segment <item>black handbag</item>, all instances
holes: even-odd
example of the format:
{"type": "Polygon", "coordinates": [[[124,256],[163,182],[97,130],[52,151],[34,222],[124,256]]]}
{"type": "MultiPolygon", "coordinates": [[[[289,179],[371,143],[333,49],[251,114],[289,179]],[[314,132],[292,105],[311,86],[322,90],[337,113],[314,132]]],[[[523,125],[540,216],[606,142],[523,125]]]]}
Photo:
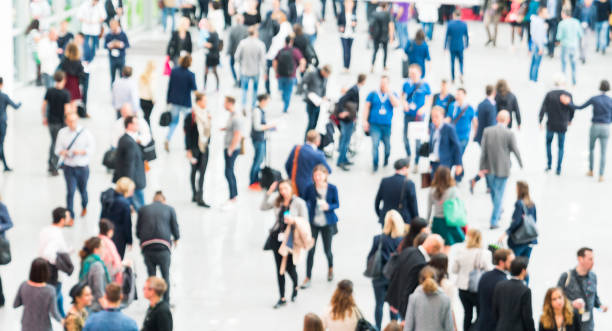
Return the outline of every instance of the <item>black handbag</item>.
{"type": "Polygon", "coordinates": [[[382,275],[383,264],[382,263],[382,248],[383,238],[381,234],[379,241],[377,249],[373,255],[367,260],[367,264],[366,269],[363,273],[365,277],[372,278],[380,278],[382,275]]]}
{"type": "Polygon", "coordinates": [[[105,152],[103,158],[102,164],[109,169],[114,169],[115,167],[116,153],[116,149],[111,149],[105,152]]]}
{"type": "Polygon", "coordinates": [[[282,176],[281,172],[268,166],[266,166],[260,170],[260,184],[262,188],[267,189],[271,186],[273,182],[282,180],[282,176]]]}
{"type": "Polygon", "coordinates": [[[419,156],[424,157],[429,157],[430,151],[430,147],[429,142],[425,142],[420,145],[418,153],[419,153],[419,156]]]}
{"type": "Polygon", "coordinates": [[[399,262],[399,253],[393,252],[395,253],[392,253],[389,259],[385,265],[382,270],[384,277],[390,280],[395,272],[398,266],[399,262]]]}
{"type": "Polygon", "coordinates": [[[357,316],[358,320],[357,325],[355,331],[377,331],[377,328],[364,318],[363,314],[362,314],[358,308],[355,308],[355,312],[357,316]]]}
{"type": "Polygon", "coordinates": [[[11,261],[11,257],[10,244],[9,240],[4,237],[0,236],[0,265],[6,265],[10,263],[11,261]]]}
{"type": "Polygon", "coordinates": [[[264,251],[268,250],[272,250],[273,248],[272,244],[274,239],[272,235],[272,232],[270,232],[267,238],[263,248],[264,251]]]}
{"type": "Polygon", "coordinates": [[[529,244],[538,238],[538,231],[536,226],[535,219],[528,211],[524,203],[521,203],[523,211],[522,221],[520,225],[510,236],[513,242],[514,243],[520,245],[529,244]]]}
{"type": "Polygon", "coordinates": [[[169,126],[172,120],[172,115],[170,111],[165,111],[161,114],[160,118],[159,123],[160,126],[165,127],[169,126]]]}
{"type": "Polygon", "coordinates": [[[146,161],[152,161],[156,159],[157,158],[155,146],[155,142],[153,139],[145,146],[140,146],[142,151],[143,160],[146,161]]]}

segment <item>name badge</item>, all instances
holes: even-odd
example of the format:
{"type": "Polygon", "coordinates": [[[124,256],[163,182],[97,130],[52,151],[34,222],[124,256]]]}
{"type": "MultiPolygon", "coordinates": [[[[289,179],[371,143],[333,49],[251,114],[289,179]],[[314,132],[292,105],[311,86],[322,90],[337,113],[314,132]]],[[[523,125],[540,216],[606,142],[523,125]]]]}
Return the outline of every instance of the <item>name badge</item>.
{"type": "Polygon", "coordinates": [[[416,110],[416,108],[417,108],[415,103],[410,103],[409,108],[412,110],[416,110]]]}
{"type": "Polygon", "coordinates": [[[111,56],[114,57],[119,57],[120,55],[120,51],[116,49],[112,49],[111,52],[111,56]]]}
{"type": "Polygon", "coordinates": [[[590,321],[591,317],[590,315],[590,311],[585,311],[582,315],[581,321],[583,322],[587,322],[590,321]]]}
{"type": "Polygon", "coordinates": [[[381,106],[380,111],[379,109],[379,114],[382,115],[386,115],[387,112],[385,108],[383,107],[385,106],[381,106]]]}

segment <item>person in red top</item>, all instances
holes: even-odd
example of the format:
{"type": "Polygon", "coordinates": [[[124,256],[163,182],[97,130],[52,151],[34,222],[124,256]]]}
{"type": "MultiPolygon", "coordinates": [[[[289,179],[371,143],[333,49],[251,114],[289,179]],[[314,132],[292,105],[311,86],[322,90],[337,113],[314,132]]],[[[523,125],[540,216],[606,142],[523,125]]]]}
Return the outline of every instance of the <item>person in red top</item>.
{"type": "Polygon", "coordinates": [[[297,48],[293,47],[293,37],[287,36],[285,40],[285,47],[280,50],[273,62],[273,66],[277,74],[278,85],[282,95],[283,105],[283,112],[286,113],[288,109],[294,85],[296,84],[296,69],[298,68],[303,72],[306,66],[306,61],[301,53],[297,48]]]}

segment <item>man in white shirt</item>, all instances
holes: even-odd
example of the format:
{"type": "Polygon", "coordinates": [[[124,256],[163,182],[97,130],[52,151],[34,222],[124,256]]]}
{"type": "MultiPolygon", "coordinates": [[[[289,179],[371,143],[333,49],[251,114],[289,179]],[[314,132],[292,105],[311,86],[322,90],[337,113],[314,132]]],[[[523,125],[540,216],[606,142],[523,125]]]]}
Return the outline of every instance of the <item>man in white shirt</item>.
{"type": "Polygon", "coordinates": [[[81,202],[82,208],[81,217],[85,216],[87,212],[88,195],[87,192],[87,183],[89,175],[89,169],[90,157],[92,156],[95,143],[93,136],[90,132],[78,124],[79,119],[77,113],[70,113],[65,120],[67,126],[61,129],[58,134],[54,153],[60,157],[63,163],[63,167],[67,190],[67,208],[70,212],[71,216],[74,218],[73,201],[75,190],[78,188],[81,198],[81,202]]]}
{"type": "MultiPolygon", "coordinates": [[[[124,124],[125,119],[129,116],[135,116],[139,118],[139,119],[143,119],[141,114],[135,114],[132,107],[130,103],[124,103],[120,110],[120,118],[113,124],[111,136],[112,137],[111,146],[112,148],[116,148],[119,140],[126,132],[124,124]]],[[[138,131],[136,140],[138,144],[142,146],[146,146],[150,143],[152,139],[151,134],[151,130],[148,124],[144,121],[139,121],[138,131]]]]}
{"type": "Polygon", "coordinates": [[[70,216],[68,209],[61,207],[57,207],[52,211],[53,222],[52,224],[42,229],[39,236],[39,243],[38,256],[43,258],[49,262],[51,273],[48,283],[56,288],[57,305],[61,316],[65,316],[63,305],[63,297],[61,293],[61,283],[59,280],[58,270],[56,266],[58,253],[69,253],[70,249],[65,240],[62,231],[65,226],[72,226],[73,222],[70,216]]]}
{"type": "Polygon", "coordinates": [[[37,43],[37,52],[41,67],[41,71],[43,83],[46,88],[51,88],[55,84],[53,76],[60,63],[58,54],[62,53],[57,44],[58,35],[55,29],[51,28],[45,36],[37,43]]]}
{"type": "Polygon", "coordinates": [[[107,16],[106,11],[100,0],[86,0],[80,7],[77,14],[78,19],[82,23],[81,28],[81,32],[85,35],[85,39],[83,61],[91,62],[95,56],[95,52],[98,47],[99,41],[99,36],[102,31],[102,24],[105,20],[107,16]]]}
{"type": "Polygon", "coordinates": [[[127,103],[131,105],[131,109],[135,111],[141,118],[140,101],[138,91],[138,84],[132,77],[132,68],[129,66],[125,66],[122,70],[122,76],[113,83],[112,88],[112,100],[113,106],[117,111],[117,118],[121,118],[120,110],[123,105],[127,103]]]}

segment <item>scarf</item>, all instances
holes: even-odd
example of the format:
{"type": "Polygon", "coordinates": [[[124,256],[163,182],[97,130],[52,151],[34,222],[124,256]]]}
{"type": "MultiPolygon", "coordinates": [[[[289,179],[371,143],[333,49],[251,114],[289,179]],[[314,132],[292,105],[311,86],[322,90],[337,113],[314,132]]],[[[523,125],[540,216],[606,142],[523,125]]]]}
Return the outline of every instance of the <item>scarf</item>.
{"type": "Polygon", "coordinates": [[[207,149],[210,137],[211,131],[211,125],[208,112],[206,109],[202,109],[196,105],[195,105],[193,109],[193,119],[197,127],[198,133],[198,147],[200,152],[204,153],[207,149]]]}
{"type": "Polygon", "coordinates": [[[84,280],[88,273],[92,265],[97,262],[100,262],[104,268],[105,276],[107,283],[111,283],[111,279],[107,269],[106,266],[98,254],[91,254],[83,261],[81,270],[79,276],[79,280],[84,280]]]}

